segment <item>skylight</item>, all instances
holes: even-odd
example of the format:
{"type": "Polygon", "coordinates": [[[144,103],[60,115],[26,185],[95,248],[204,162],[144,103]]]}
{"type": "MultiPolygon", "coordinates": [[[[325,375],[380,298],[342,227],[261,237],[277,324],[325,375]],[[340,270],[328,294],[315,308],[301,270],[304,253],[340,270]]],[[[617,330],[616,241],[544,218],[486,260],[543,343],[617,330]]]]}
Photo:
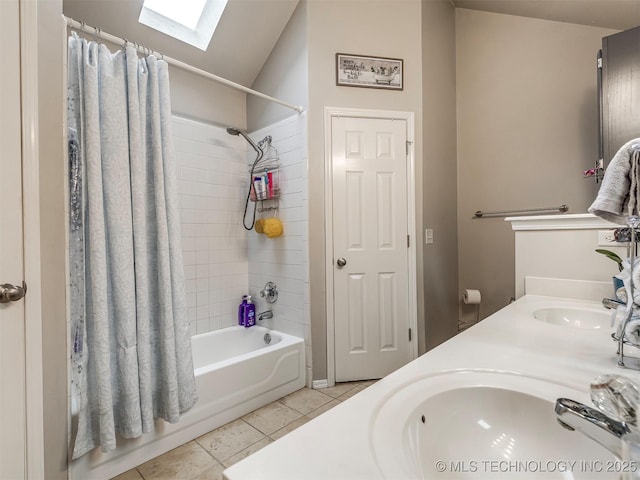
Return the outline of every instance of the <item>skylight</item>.
{"type": "Polygon", "coordinates": [[[154,11],[159,14],[164,16],[192,30],[196,30],[197,26],[206,4],[206,0],[193,0],[185,2],[181,2],[173,0],[144,0],[144,7],[154,11]]]}
{"type": "Polygon", "coordinates": [[[202,50],[206,50],[226,6],[227,0],[145,0],[139,18],[139,22],[202,50]]]}

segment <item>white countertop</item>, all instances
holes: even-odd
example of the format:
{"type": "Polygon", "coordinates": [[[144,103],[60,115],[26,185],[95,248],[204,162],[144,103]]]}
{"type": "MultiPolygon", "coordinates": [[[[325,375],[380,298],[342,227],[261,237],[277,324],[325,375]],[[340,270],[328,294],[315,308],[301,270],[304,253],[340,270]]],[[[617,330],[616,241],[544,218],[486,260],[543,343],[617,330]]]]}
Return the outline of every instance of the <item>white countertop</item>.
{"type": "MultiPolygon", "coordinates": [[[[616,343],[610,338],[610,330],[588,330],[557,326],[534,319],[532,314],[535,309],[552,306],[601,308],[600,303],[543,296],[526,295],[498,312],[432,350],[339,405],[223,472],[228,480],[293,480],[320,479],[371,480],[384,478],[377,466],[371,446],[371,427],[373,414],[383,401],[403,386],[433,373],[461,369],[508,371],[549,380],[584,392],[584,396],[575,400],[588,403],[588,390],[591,380],[603,373],[619,373],[640,382],[640,372],[617,367],[616,343]]],[[[627,346],[625,353],[640,353],[637,349],[627,346]]]]}

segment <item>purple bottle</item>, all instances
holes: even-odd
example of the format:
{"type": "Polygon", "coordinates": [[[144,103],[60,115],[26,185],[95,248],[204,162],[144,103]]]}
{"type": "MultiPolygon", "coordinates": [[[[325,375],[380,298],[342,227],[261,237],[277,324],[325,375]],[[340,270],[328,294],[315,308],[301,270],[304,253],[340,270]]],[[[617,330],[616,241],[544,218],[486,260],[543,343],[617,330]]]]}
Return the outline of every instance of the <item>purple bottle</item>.
{"type": "Polygon", "coordinates": [[[255,317],[255,305],[252,303],[250,295],[247,295],[247,301],[244,307],[244,324],[245,328],[248,328],[254,326],[256,322],[255,317]]]}
{"type": "Polygon", "coordinates": [[[245,324],[245,308],[247,304],[247,295],[243,295],[241,304],[239,305],[238,314],[238,325],[244,326],[245,324]]]}

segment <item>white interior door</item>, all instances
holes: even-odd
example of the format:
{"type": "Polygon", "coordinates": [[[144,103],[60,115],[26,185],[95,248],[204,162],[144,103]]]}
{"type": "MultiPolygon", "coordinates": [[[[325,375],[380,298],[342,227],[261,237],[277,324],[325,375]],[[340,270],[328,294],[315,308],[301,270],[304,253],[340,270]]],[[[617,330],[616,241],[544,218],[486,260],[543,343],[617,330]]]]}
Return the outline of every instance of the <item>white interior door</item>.
{"type": "Polygon", "coordinates": [[[335,381],[345,381],[380,378],[412,360],[410,345],[407,192],[407,124],[406,120],[337,116],[332,118],[331,126],[333,214],[333,287],[335,335],[335,381]]]}
{"type": "MultiPolygon", "coordinates": [[[[24,278],[23,249],[21,151],[21,129],[19,0],[0,0],[0,136],[0,284],[12,284],[20,288],[24,278]]],[[[17,300],[0,304],[0,479],[26,479],[26,418],[25,395],[25,357],[24,302],[17,299],[17,295],[11,294],[17,300]]],[[[0,301],[3,294],[0,287],[0,301]]]]}

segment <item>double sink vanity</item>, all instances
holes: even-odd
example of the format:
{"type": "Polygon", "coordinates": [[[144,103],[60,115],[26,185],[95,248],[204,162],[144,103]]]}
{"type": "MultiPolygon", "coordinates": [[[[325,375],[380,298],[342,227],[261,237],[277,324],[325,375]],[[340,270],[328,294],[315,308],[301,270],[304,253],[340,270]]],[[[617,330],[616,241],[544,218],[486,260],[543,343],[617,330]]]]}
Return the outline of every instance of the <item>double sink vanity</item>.
{"type": "Polygon", "coordinates": [[[636,478],[640,467],[634,460],[623,461],[584,433],[564,428],[557,419],[561,416],[568,426],[577,421],[577,430],[583,427],[597,437],[604,433],[601,427],[587,425],[571,411],[555,413],[556,399],[565,398],[593,407],[589,394],[590,383],[602,374],[623,375],[640,384],[640,371],[618,367],[617,345],[611,337],[610,314],[596,298],[586,300],[526,294],[496,313],[408,364],[360,393],[225,471],[227,480],[254,479],[351,479],[513,479],[517,478],[600,479],[636,478]]]}

